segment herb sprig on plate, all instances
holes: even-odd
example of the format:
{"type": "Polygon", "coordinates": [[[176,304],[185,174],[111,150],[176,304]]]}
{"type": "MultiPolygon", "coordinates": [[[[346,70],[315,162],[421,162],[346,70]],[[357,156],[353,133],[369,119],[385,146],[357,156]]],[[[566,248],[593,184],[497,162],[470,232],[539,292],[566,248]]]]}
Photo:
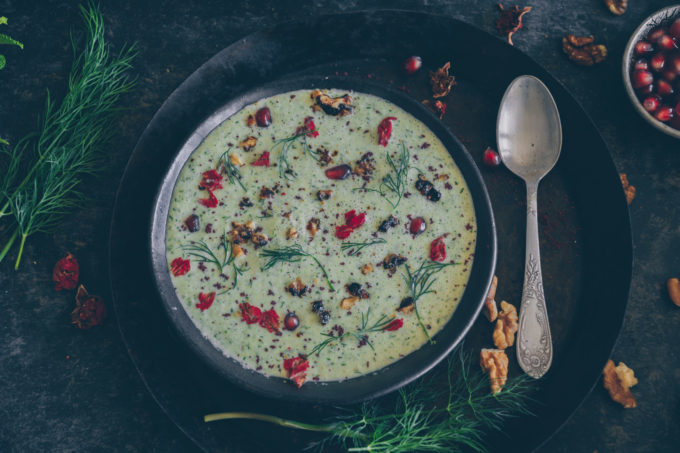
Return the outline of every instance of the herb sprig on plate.
{"type": "Polygon", "coordinates": [[[385,200],[389,202],[393,209],[396,209],[404,195],[407,183],[407,176],[410,169],[410,153],[403,141],[401,144],[401,150],[396,157],[396,161],[390,156],[389,152],[386,152],[386,159],[391,171],[384,177],[377,189],[363,187],[353,189],[357,191],[376,192],[382,196],[385,200]],[[394,201],[390,199],[390,195],[394,197],[394,201]]]}
{"type": "Polygon", "coordinates": [[[263,271],[269,270],[277,264],[285,262],[292,263],[300,262],[304,258],[308,257],[314,260],[321,270],[329,286],[330,291],[335,291],[327,272],[324,267],[315,256],[303,250],[299,244],[294,244],[296,245],[283,247],[278,249],[274,248],[264,249],[261,254],[262,258],[267,258],[268,260],[262,268],[263,271]]]}
{"type": "Polygon", "coordinates": [[[217,172],[222,172],[223,171],[226,176],[230,184],[238,183],[244,191],[248,191],[241,180],[242,176],[240,170],[236,165],[232,163],[230,156],[231,156],[231,148],[229,148],[219,157],[217,164],[217,172]]]}
{"type": "Polygon", "coordinates": [[[219,274],[223,274],[226,267],[231,266],[234,273],[234,281],[232,287],[220,294],[226,293],[237,286],[238,281],[238,277],[242,275],[245,269],[237,265],[235,261],[236,256],[234,255],[233,246],[226,233],[221,236],[218,248],[223,250],[221,257],[218,257],[218,253],[213,250],[205,241],[201,240],[187,244],[181,246],[182,250],[186,252],[190,256],[194,257],[198,262],[214,264],[219,271],[219,274]]]}
{"type": "Polygon", "coordinates": [[[291,165],[288,160],[288,152],[295,143],[301,142],[305,152],[318,162],[320,158],[318,152],[311,149],[306,140],[307,137],[317,129],[305,130],[303,132],[297,133],[289,137],[277,140],[272,147],[272,151],[279,146],[281,148],[279,156],[279,176],[283,179],[292,180],[297,177],[297,173],[293,170],[291,165]]]}
{"type": "Polygon", "coordinates": [[[323,341],[316,345],[308,355],[308,356],[317,355],[329,345],[334,342],[338,342],[348,337],[353,337],[360,342],[364,342],[373,349],[375,349],[368,337],[368,333],[378,332],[384,330],[394,319],[383,314],[380,318],[370,325],[369,326],[370,306],[366,313],[361,313],[361,323],[358,329],[354,331],[346,332],[338,336],[335,336],[331,333],[322,333],[323,336],[328,337],[323,341]]]}
{"type": "Polygon", "coordinates": [[[369,246],[386,243],[386,240],[382,238],[379,238],[371,241],[361,242],[343,242],[341,245],[341,250],[345,251],[349,250],[348,256],[353,256],[359,253],[360,251],[369,246]]]}

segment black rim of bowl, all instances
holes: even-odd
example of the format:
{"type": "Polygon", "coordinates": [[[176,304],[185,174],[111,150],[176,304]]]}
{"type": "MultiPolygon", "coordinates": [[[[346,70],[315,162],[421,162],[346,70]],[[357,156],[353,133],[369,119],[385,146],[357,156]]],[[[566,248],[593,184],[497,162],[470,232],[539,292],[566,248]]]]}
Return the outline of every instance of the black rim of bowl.
{"type": "Polygon", "coordinates": [[[345,77],[300,77],[274,81],[236,96],[202,122],[180,148],[165,173],[154,202],[150,228],[150,259],[156,287],[166,313],[175,331],[194,353],[226,379],[246,389],[269,397],[294,401],[327,404],[356,402],[384,395],[418,378],[435,366],[460,343],[478,316],[494,274],[497,253],[496,230],[490,200],[479,170],[464,146],[438,118],[423,105],[401,93],[367,81],[345,77]],[[165,232],[169,205],[176,180],[188,158],[210,132],[227,118],[260,99],[289,91],[315,88],[334,88],[372,94],[385,99],[404,109],[426,125],[442,141],[462,173],[473,201],[477,224],[477,237],[474,259],[466,289],[452,317],[435,337],[435,344],[427,344],[397,361],[377,371],[342,381],[319,382],[309,381],[298,390],[287,378],[268,377],[251,369],[247,369],[234,359],[227,357],[204,336],[189,317],[176,294],[170,276],[166,257],[165,232]]]}

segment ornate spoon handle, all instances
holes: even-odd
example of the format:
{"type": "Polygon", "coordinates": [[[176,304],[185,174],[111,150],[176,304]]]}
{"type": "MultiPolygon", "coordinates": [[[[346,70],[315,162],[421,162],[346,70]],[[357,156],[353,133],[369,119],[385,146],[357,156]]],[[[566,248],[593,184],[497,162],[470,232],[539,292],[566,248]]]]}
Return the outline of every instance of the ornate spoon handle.
{"type": "Polygon", "coordinates": [[[538,182],[527,183],[527,218],[525,268],[525,276],[521,302],[517,343],[517,359],[522,369],[530,376],[534,378],[540,378],[547,372],[551,364],[553,352],[551,335],[543,289],[540,259],[537,213],[537,194],[538,182]]]}

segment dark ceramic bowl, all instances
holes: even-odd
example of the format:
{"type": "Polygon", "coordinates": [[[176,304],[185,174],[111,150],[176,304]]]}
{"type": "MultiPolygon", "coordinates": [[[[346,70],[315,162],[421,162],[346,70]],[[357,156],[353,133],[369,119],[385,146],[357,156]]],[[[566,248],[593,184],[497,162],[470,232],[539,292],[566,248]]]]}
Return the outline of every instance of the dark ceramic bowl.
{"type": "MultiPolygon", "coordinates": [[[[634,47],[637,42],[641,40],[653,29],[661,25],[665,25],[669,22],[680,16],[680,5],[674,5],[659,10],[647,17],[636,29],[631,36],[624,50],[622,66],[622,73],[625,90],[635,109],[646,121],[659,130],[673,137],[680,139],[680,130],[674,128],[658,120],[650,113],[644,109],[634,90],[631,80],[631,69],[636,58],[634,52],[634,47]]],[[[679,111],[674,114],[679,115],[679,111]]]]}
{"type": "Polygon", "coordinates": [[[200,357],[225,378],[247,389],[270,397],[317,403],[349,403],[376,397],[395,390],[421,376],[442,360],[460,343],[478,315],[494,274],[497,247],[495,225],[489,198],[478,169],[469,154],[457,138],[423,105],[401,93],[361,80],[346,78],[326,78],[282,79],[234,98],[204,121],[184,143],[172,162],[164,177],[155,200],[150,232],[151,256],[154,279],[166,312],[179,337],[187,343],[195,354],[200,357]],[[478,230],[476,250],[468,285],[453,316],[435,337],[436,344],[427,344],[398,361],[375,372],[342,381],[324,382],[307,382],[299,390],[287,379],[266,376],[244,367],[235,360],[226,356],[206,339],[187,314],[174,290],[166,258],[165,237],[168,209],[176,180],[189,157],[211,131],[229,117],[257,100],[284,92],[314,88],[334,88],[369,93],[384,98],[406,110],[428,126],[443,142],[461,171],[468,185],[475,209],[478,230]]]}

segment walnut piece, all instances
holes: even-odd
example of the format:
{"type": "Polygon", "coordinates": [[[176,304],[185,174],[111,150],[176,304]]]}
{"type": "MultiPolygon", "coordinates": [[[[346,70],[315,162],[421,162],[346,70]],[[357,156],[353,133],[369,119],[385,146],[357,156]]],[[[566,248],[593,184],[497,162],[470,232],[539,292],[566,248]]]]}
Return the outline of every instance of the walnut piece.
{"type": "Polygon", "coordinates": [[[670,278],[667,282],[667,288],[669,296],[672,301],[675,305],[680,307],[680,281],[676,278],[670,278]]]}
{"type": "Polygon", "coordinates": [[[246,122],[248,127],[251,127],[255,125],[256,124],[256,120],[253,115],[249,115],[247,118],[246,122]]]}
{"type": "Polygon", "coordinates": [[[312,108],[316,111],[322,110],[327,114],[334,116],[344,116],[351,113],[353,108],[352,105],[352,99],[350,95],[346,94],[333,98],[322,92],[321,90],[316,89],[311,92],[311,97],[315,102],[312,108]]]}
{"type": "Polygon", "coordinates": [[[447,62],[445,65],[435,71],[430,71],[430,83],[432,90],[432,94],[433,98],[438,98],[443,97],[449,94],[451,90],[456,84],[455,77],[450,75],[449,76],[450,62],[447,62]]]}
{"type": "Polygon", "coordinates": [[[618,16],[623,14],[626,12],[628,5],[628,0],[604,0],[605,4],[611,13],[618,16]]]}
{"type": "Polygon", "coordinates": [[[621,181],[625,194],[628,205],[630,205],[635,197],[636,193],[636,188],[630,184],[627,178],[627,174],[623,173],[620,173],[620,177],[621,181]]]}
{"type": "Polygon", "coordinates": [[[367,263],[361,267],[361,271],[363,275],[366,275],[374,271],[374,268],[371,263],[367,263]]]}
{"type": "Polygon", "coordinates": [[[342,300],[340,304],[341,308],[347,310],[351,309],[360,298],[356,296],[352,296],[342,299],[342,300]]]}
{"type": "Polygon", "coordinates": [[[498,280],[497,276],[494,276],[485,302],[485,315],[490,322],[494,322],[497,318],[498,314],[497,304],[496,306],[495,297],[498,280]]]}
{"type": "Polygon", "coordinates": [[[311,218],[307,224],[306,228],[309,232],[313,240],[320,228],[320,220],[317,218],[311,218]]]}
{"type": "Polygon", "coordinates": [[[291,282],[286,288],[289,293],[294,296],[301,297],[307,292],[307,286],[301,280],[298,276],[295,281],[291,282]]]}
{"type": "Polygon", "coordinates": [[[489,375],[492,393],[495,394],[500,391],[507,381],[508,367],[508,358],[504,350],[492,349],[482,349],[480,353],[480,362],[482,370],[489,375]]]}
{"type": "Polygon", "coordinates": [[[252,233],[251,240],[255,246],[255,248],[263,247],[269,243],[269,239],[266,234],[260,232],[252,233]]]}
{"type": "Polygon", "coordinates": [[[253,136],[249,136],[244,140],[240,142],[239,142],[238,146],[247,152],[251,149],[256,146],[258,140],[257,138],[253,136]]]}
{"type": "Polygon", "coordinates": [[[245,253],[243,249],[239,245],[235,244],[232,247],[232,253],[235,259],[245,255],[245,253]]]}
{"type": "Polygon", "coordinates": [[[236,245],[245,243],[250,240],[254,231],[254,223],[251,221],[244,223],[232,222],[232,228],[231,233],[232,243],[236,245]]]}
{"type": "Polygon", "coordinates": [[[232,153],[229,155],[229,159],[232,165],[237,166],[242,166],[246,164],[242,161],[242,160],[237,154],[233,153],[232,153]]]}
{"type": "Polygon", "coordinates": [[[292,227],[290,228],[289,228],[286,234],[287,239],[293,239],[297,238],[298,234],[297,229],[293,227],[292,227]]]}
{"type": "Polygon", "coordinates": [[[602,62],[607,56],[607,50],[605,46],[600,44],[592,44],[594,40],[593,36],[585,37],[578,37],[568,33],[562,40],[562,44],[563,52],[568,56],[570,60],[577,64],[585,66],[590,66],[602,62]]]}
{"type": "Polygon", "coordinates": [[[518,329],[518,318],[515,306],[504,301],[500,303],[501,311],[498,315],[498,317],[493,335],[494,345],[499,349],[506,349],[514,344],[515,334],[518,329]]]}
{"type": "Polygon", "coordinates": [[[613,361],[609,359],[603,371],[604,378],[603,379],[604,386],[608,391],[612,399],[620,404],[625,408],[632,408],[636,407],[636,401],[630,389],[630,388],[638,383],[637,379],[634,375],[634,371],[628,367],[623,362],[619,362],[619,365],[615,367],[613,361]]]}

